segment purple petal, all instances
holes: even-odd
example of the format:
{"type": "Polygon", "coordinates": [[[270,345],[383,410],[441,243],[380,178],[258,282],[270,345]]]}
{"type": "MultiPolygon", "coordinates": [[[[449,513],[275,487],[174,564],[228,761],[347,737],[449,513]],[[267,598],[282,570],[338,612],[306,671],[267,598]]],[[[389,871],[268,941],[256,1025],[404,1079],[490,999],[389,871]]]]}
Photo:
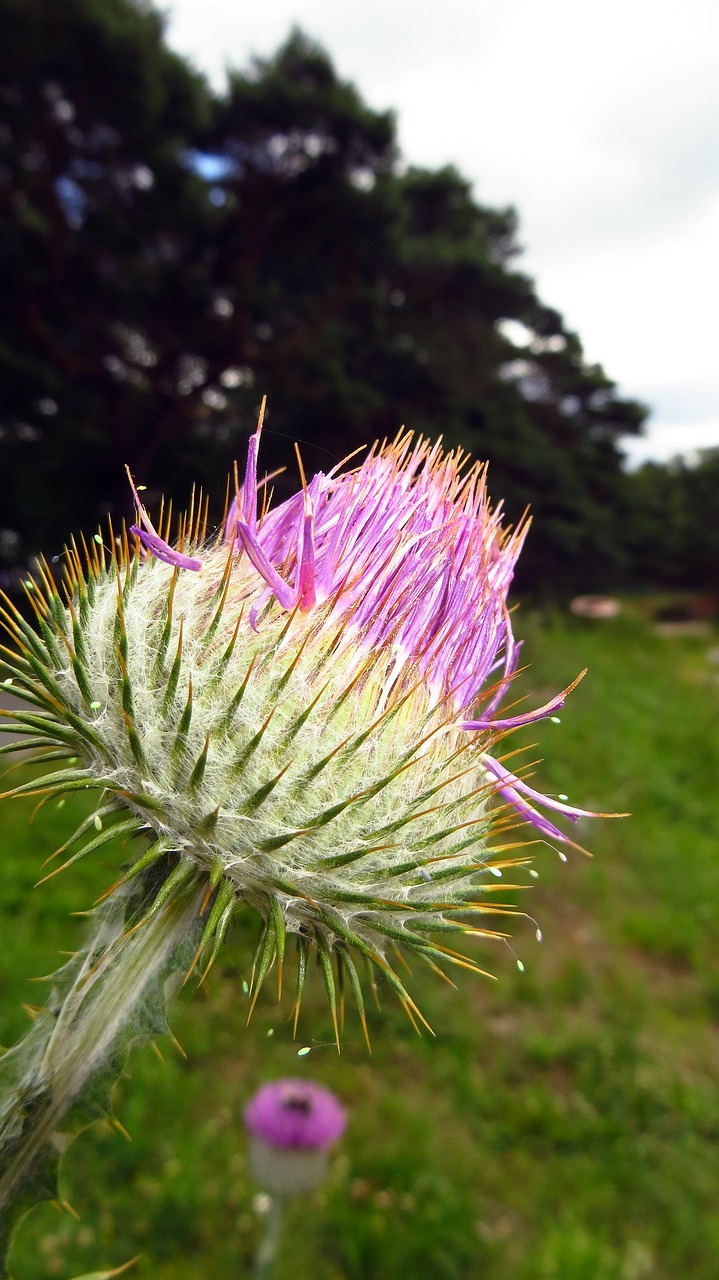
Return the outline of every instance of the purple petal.
{"type": "Polygon", "coordinates": [[[299,569],[297,577],[297,593],[299,605],[302,612],[309,612],[316,604],[315,548],[314,539],[314,513],[311,507],[307,502],[303,521],[300,548],[299,569]]]}
{"type": "Polygon", "coordinates": [[[244,548],[250,560],[265,581],[273,590],[281,607],[289,610],[295,606],[297,599],[296,593],[280,576],[274,568],[264,551],[257,537],[243,520],[237,519],[237,529],[244,548]]]}
{"type": "Polygon", "coordinates": [[[130,530],[137,535],[145,548],[157,559],[172,566],[190,570],[199,571],[202,567],[202,561],[185,555],[173,548],[154,531],[143,529],[138,525],[133,525],[130,530]]]}
{"type": "Polygon", "coordinates": [[[460,727],[465,730],[509,730],[536,722],[552,714],[563,706],[566,698],[584,676],[586,669],[564,690],[542,706],[532,711],[515,716],[502,719],[481,718],[462,722],[460,727]]]}
{"type": "Polygon", "coordinates": [[[242,517],[247,525],[254,531],[257,524],[257,460],[261,428],[261,423],[255,434],[251,437],[249,442],[246,469],[242,493],[242,517]]]}
{"type": "Polygon", "coordinates": [[[202,568],[202,561],[187,556],[171,547],[167,542],[158,535],[141,500],[128,466],[126,472],[130,485],[140,524],[131,526],[131,531],[137,535],[145,548],[160,561],[176,567],[198,571],[202,568]]]}
{"type": "Polygon", "coordinates": [[[496,789],[517,811],[526,820],[545,833],[566,842],[568,838],[522,797],[526,797],[547,808],[562,814],[574,822],[583,817],[600,816],[588,811],[568,805],[537,791],[507,769],[489,754],[483,752],[481,759],[486,769],[500,784],[496,789]]]}

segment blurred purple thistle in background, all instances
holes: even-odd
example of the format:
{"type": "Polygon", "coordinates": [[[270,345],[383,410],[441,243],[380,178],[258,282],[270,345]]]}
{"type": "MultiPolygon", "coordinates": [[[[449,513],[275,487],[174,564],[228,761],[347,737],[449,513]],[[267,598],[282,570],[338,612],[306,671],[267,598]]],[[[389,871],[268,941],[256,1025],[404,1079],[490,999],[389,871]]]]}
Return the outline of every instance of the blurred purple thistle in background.
{"type": "Polygon", "coordinates": [[[245,1122],[250,1133],[277,1147],[291,1149],[324,1149],[341,1137],[346,1125],[346,1111],[337,1098],[329,1089],[310,1081],[290,1078],[263,1085],[249,1102],[244,1113],[245,1122]]]}

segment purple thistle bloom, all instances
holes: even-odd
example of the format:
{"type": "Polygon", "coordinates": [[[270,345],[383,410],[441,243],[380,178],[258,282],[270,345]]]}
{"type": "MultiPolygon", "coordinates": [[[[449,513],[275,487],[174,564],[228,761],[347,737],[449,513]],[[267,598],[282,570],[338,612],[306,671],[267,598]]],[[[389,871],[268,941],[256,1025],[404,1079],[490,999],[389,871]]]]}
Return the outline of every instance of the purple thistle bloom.
{"type": "MultiPolygon", "coordinates": [[[[204,883],[196,960],[209,951],[212,964],[237,910],[252,907],[263,921],[252,970],[252,1005],[273,965],[281,992],[288,940],[297,950],[296,1022],[312,951],[318,956],[339,1046],[343,992],[351,991],[367,1035],[362,980],[366,971],[394,990],[415,1022],[423,1020],[394,965],[395,955],[408,951],[437,969],[450,964],[484,972],[482,965],[453,944],[497,937],[485,917],[520,910],[495,896],[506,870],[523,869],[529,861],[520,823],[557,842],[572,843],[553,818],[578,820],[584,811],[535,791],[497,752],[502,737],[555,712],[573,686],[533,709],[503,708],[517,670],[520,648],[512,633],[506,597],[529,522],[509,530],[487,496],[485,467],[403,431],[392,444],[374,446],[359,467],[316,474],[282,505],[258,513],[260,422],[220,536],[205,538],[202,504],[182,517],[178,546],[170,545],[169,519],[154,527],[131,479],[139,546],[131,557],[122,538],[107,557],[103,542],[68,549],[67,607],[43,566],[42,637],[25,641],[32,656],[14,666],[15,679],[43,714],[28,721],[41,746],[54,739],[73,756],[73,767],[53,775],[55,791],[95,786],[103,793],[101,823],[86,848],[98,848],[117,831],[149,841],[123,878],[172,868],[156,902],[183,886],[204,883]],[[40,682],[33,675],[41,654],[46,667],[40,682]]],[[[21,645],[26,637],[20,620],[14,627],[21,645]]]]}
{"type": "Polygon", "coordinates": [[[324,1149],[340,1138],[346,1126],[346,1111],[337,1098],[329,1089],[310,1081],[290,1078],[266,1084],[255,1094],[246,1107],[244,1115],[246,1125],[251,1134],[276,1147],[287,1149],[324,1149]]]}
{"type": "Polygon", "coordinates": [[[512,674],[517,655],[506,610],[506,595],[528,524],[509,536],[502,528],[500,510],[491,511],[486,492],[486,468],[477,464],[463,474],[464,458],[460,451],[444,456],[441,447],[403,433],[392,446],[373,449],[363,464],[352,472],[319,474],[300,492],[256,522],[258,432],[251,442],[244,484],[234,499],[225,524],[225,540],[238,540],[267,586],[255,611],[273,594],[283,609],[308,612],[329,600],[345,614],[361,645],[392,647],[398,669],[414,664],[438,701],[449,696],[458,711],[471,706],[504,650],[504,681],[512,674]]]}

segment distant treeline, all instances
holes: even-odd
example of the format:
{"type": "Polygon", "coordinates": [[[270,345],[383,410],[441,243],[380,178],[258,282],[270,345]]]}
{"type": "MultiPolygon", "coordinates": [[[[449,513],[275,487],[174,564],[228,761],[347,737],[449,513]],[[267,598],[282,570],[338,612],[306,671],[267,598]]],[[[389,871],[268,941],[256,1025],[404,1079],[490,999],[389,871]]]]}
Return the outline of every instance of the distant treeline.
{"type": "Polygon", "coordinates": [[[264,468],[288,468],[274,484],[280,495],[298,484],[293,442],[299,440],[306,470],[327,469],[354,450],[405,425],[490,460],[490,490],[515,521],[529,505],[536,521],[523,558],[520,586],[546,595],[648,584],[712,588],[718,569],[719,452],[707,453],[698,468],[647,466],[633,476],[622,470],[621,438],[640,431],[646,407],[620,397],[600,366],[585,363],[580,342],[515,264],[519,253],[516,213],[478,205],[468,182],[452,167],[428,170],[407,166],[398,153],[393,115],[367,108],[354,87],[339,80],[325,51],[296,31],[274,57],[232,74],[222,95],[164,45],[162,17],[139,0],[0,0],[0,242],[4,273],[0,302],[0,564],[6,576],[41,550],[55,555],[71,531],[130,512],[123,468],[128,463],[153,502],[163,490],[184,502],[194,480],[209,488],[221,510],[225,475],[254,426],[261,394],[269,396],[264,468]]]}

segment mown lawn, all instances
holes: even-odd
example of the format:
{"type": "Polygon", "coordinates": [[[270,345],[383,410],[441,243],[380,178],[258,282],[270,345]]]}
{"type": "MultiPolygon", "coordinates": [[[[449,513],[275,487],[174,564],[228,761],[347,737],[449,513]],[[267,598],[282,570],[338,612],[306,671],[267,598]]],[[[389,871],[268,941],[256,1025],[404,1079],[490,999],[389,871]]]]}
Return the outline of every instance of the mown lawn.
{"type": "MultiPolygon", "coordinates": [[[[522,742],[536,742],[538,784],[592,808],[632,811],[631,819],[583,822],[578,837],[594,858],[571,851],[566,866],[548,846],[536,845],[538,879],[523,900],[545,935],[538,944],[532,921],[517,922],[512,952],[499,942],[481,955],[498,981],[459,976],[456,991],[417,969],[411,990],[438,1034],[419,1039],[389,995],[371,1016],[372,1056],[350,1011],[342,1057],[335,1050],[319,978],[304,1002],[298,1042],[292,1040],[288,1000],[279,1008],[265,993],[248,1030],[246,984],[252,920],[238,928],[205,993],[186,989],[175,1005],[173,1028],[187,1058],[168,1041],[136,1051],[116,1095],[116,1114],[133,1141],[100,1123],[79,1137],[65,1158],[64,1192],[78,1218],[46,1204],[27,1217],[12,1254],[14,1280],[67,1278],[142,1254],[130,1275],[165,1280],[248,1277],[263,1221],[247,1165],[242,1106],[262,1080],[289,1074],[309,1075],[335,1088],[351,1109],[350,1126],[321,1193],[290,1205],[276,1280],[409,1280],[678,1280],[716,1280],[719,1246],[719,671],[707,662],[708,638],[659,638],[637,611],[611,622],[587,623],[519,614],[529,668],[516,689],[540,701],[589,666],[560,719],[523,732],[522,742]]],[[[82,935],[81,911],[111,879],[122,851],[33,889],[43,859],[69,834],[78,803],[43,807],[28,827],[34,801],[5,802],[0,810],[0,1041],[8,1045],[28,1021],[21,1005],[42,1003],[42,988],[26,980],[50,971],[82,935]]]]}

